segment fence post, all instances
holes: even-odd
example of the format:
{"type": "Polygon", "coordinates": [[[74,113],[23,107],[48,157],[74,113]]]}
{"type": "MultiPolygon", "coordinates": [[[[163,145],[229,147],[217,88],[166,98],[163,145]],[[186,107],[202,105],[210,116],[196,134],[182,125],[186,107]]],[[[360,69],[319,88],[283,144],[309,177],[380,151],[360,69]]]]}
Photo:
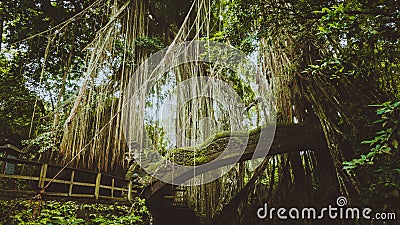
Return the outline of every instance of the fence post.
{"type": "Polygon", "coordinates": [[[95,195],[96,200],[99,199],[100,184],[101,182],[101,173],[98,173],[96,178],[95,191],[94,195],[95,195]]]}
{"type": "Polygon", "coordinates": [[[68,196],[72,196],[73,185],[74,179],[74,170],[72,170],[71,173],[70,183],[68,196]]]}
{"type": "Polygon", "coordinates": [[[112,178],[111,192],[111,196],[113,199],[114,195],[114,187],[115,183],[114,185],[115,181],[115,180],[116,179],[112,178]]]}
{"type": "Polygon", "coordinates": [[[41,170],[39,178],[38,187],[40,188],[44,188],[45,181],[46,177],[47,169],[47,164],[42,164],[41,170]]]}
{"type": "Polygon", "coordinates": [[[130,181],[128,185],[128,200],[131,201],[132,199],[132,181],[130,181]]]}

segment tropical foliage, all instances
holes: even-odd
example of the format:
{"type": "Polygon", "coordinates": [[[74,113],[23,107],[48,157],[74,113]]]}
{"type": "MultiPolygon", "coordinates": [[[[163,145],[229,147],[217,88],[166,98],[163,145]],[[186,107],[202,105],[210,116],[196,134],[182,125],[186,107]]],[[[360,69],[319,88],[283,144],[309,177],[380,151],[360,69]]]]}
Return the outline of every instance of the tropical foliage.
{"type": "MultiPolygon", "coordinates": [[[[352,203],[361,203],[383,209],[397,210],[400,199],[400,164],[399,152],[400,130],[400,5],[398,0],[349,0],[345,1],[309,0],[189,0],[185,1],[163,0],[124,1],[120,0],[45,0],[17,1],[5,0],[0,3],[1,40],[0,77],[0,141],[11,139],[21,143],[33,143],[40,147],[21,157],[63,164],[73,158],[72,166],[122,175],[126,173],[129,167],[126,141],[123,134],[124,90],[130,77],[144,59],[172,43],[196,39],[216,41],[231,45],[241,50],[258,63],[265,79],[271,85],[276,101],[277,119],[279,123],[316,123],[321,128],[326,145],[266,158],[255,170],[251,162],[240,163],[223,178],[199,187],[189,187],[188,198],[194,208],[209,221],[222,224],[261,223],[254,216],[254,208],[265,201],[278,205],[303,206],[333,202],[340,194],[348,197],[352,203]]],[[[64,222],[102,224],[146,221],[146,213],[141,202],[131,214],[122,206],[106,206],[102,213],[84,218],[77,216],[77,203],[46,202],[37,218],[45,222],[58,223],[64,222]],[[104,211],[117,211],[114,216],[104,211]]],[[[210,65],[190,64],[176,68],[173,72],[175,79],[166,75],[157,81],[147,97],[136,105],[140,112],[159,107],[159,101],[165,99],[165,90],[192,76],[193,70],[205,76],[214,73],[210,65]]],[[[204,100],[198,112],[186,105],[180,115],[180,122],[189,121],[190,127],[179,131],[181,141],[186,137],[195,137],[200,129],[200,118],[214,114],[212,101],[204,100]]],[[[256,99],[251,87],[237,73],[221,69],[217,74],[233,87],[251,113],[260,113],[257,107],[251,108],[256,99]]],[[[167,145],[167,131],[156,120],[142,117],[144,123],[134,128],[144,128],[163,155],[176,146],[167,145]]],[[[11,217],[13,221],[30,223],[34,212],[29,210],[29,202],[23,202],[11,217]]],[[[137,166],[131,166],[129,174],[140,174],[142,180],[151,181],[137,166]]],[[[227,115],[222,119],[225,127],[229,127],[227,115]]]]}
{"type": "Polygon", "coordinates": [[[0,201],[1,207],[0,215],[5,219],[0,223],[32,225],[43,224],[84,224],[99,225],[112,224],[116,225],[131,224],[137,225],[144,224],[148,224],[150,217],[144,200],[138,198],[133,201],[133,207],[117,203],[111,204],[88,203],[88,204],[79,203],[71,201],[64,202],[54,201],[43,201],[39,202],[35,201],[10,201],[4,200],[0,201]],[[10,207],[14,210],[9,211],[10,207]]]}

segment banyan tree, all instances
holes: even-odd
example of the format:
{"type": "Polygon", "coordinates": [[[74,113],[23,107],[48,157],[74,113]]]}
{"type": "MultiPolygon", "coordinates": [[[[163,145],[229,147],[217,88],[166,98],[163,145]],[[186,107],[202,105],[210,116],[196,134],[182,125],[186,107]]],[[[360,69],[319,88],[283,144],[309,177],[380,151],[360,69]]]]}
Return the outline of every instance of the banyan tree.
{"type": "MultiPolygon", "coordinates": [[[[149,0],[97,0],[85,9],[56,27],[45,32],[47,38],[31,37],[28,41],[40,38],[46,45],[39,75],[41,83],[54,64],[48,61],[56,51],[63,51],[62,84],[57,96],[54,108],[50,115],[53,124],[45,129],[51,134],[51,148],[44,151],[40,159],[85,169],[120,175],[139,174],[142,185],[150,185],[156,181],[139,160],[148,160],[149,154],[140,154],[148,150],[177,163],[189,165],[201,165],[214,159],[226,145],[225,138],[241,138],[233,131],[245,133],[250,142],[260,138],[259,132],[269,124],[276,124],[276,138],[272,145],[277,151],[259,159],[243,160],[233,165],[220,168],[224,176],[203,184],[186,186],[185,198],[189,206],[209,224],[263,224],[254,213],[265,202],[277,206],[306,207],[310,205],[320,207],[336,202],[337,196],[346,196],[351,204],[365,204],[369,173],[355,170],[345,170],[343,162],[350,161],[369,147],[359,144],[374,135],[372,122],[376,119],[375,108],[369,106],[391,100],[399,96],[398,57],[398,18],[394,16],[399,7],[388,3],[382,4],[383,11],[374,3],[366,4],[362,1],[261,1],[197,0],[180,2],[149,0]],[[241,63],[219,52],[214,60],[212,41],[236,48],[254,65],[252,74],[244,72],[241,63]],[[192,46],[194,53],[204,47],[209,60],[204,62],[178,51],[181,43],[198,43],[205,44],[192,46]],[[87,45],[81,46],[80,26],[92,26],[96,29],[87,45]],[[73,76],[79,87],[66,99],[67,83],[73,76]],[[66,39],[77,40],[67,48],[56,47],[66,39]],[[279,141],[292,136],[284,150],[279,151],[279,141]],[[285,127],[300,127],[297,133],[284,133],[285,127]],[[214,62],[225,60],[235,65],[231,68],[214,62]],[[376,32],[365,29],[370,20],[376,32]],[[229,99],[228,89],[233,92],[237,99],[229,99]],[[313,134],[309,139],[301,139],[305,133],[313,134]],[[188,62],[180,63],[181,57],[189,57],[188,62]],[[222,80],[228,88],[212,79],[222,80]],[[166,61],[174,66],[169,69],[166,61]],[[156,61],[148,60],[158,56],[156,61]]],[[[187,185],[206,179],[206,175],[202,174],[185,181],[187,185]]],[[[392,158],[387,159],[395,170],[398,154],[391,152],[392,158]]],[[[395,207],[395,202],[383,203],[378,201],[376,206],[395,207]]],[[[147,167],[161,168],[162,161],[147,167]]],[[[390,142],[392,150],[399,150],[395,142],[390,142]]],[[[326,220],[326,224],[343,222],[326,220]]],[[[34,111],[32,121],[38,119],[34,111]]],[[[271,221],[277,225],[282,221],[271,221]]]]}

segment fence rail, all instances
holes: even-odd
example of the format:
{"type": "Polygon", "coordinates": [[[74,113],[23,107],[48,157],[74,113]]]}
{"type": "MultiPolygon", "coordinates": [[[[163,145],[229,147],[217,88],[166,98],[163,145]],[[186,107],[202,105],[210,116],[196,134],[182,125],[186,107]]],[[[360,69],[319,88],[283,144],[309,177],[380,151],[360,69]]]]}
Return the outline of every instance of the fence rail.
{"type": "MultiPolygon", "coordinates": [[[[107,174],[67,167],[56,179],[54,179],[45,191],[44,195],[51,196],[85,198],[104,199],[118,201],[132,200],[133,197],[138,195],[138,191],[141,189],[139,183],[134,182],[118,177],[107,174]]],[[[0,157],[0,180],[8,179],[8,182],[2,182],[3,187],[0,188],[3,193],[26,194],[33,194],[38,192],[41,188],[45,187],[52,178],[62,167],[57,165],[16,159],[0,157]]]]}

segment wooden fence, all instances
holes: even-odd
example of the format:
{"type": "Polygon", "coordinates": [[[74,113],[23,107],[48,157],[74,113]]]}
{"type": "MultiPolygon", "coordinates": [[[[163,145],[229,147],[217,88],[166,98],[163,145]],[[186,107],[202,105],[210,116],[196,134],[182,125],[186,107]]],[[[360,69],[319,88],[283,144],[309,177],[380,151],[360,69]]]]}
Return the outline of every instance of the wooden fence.
{"type": "MultiPolygon", "coordinates": [[[[44,193],[45,196],[73,197],[80,198],[106,199],[116,201],[123,201],[130,200],[139,194],[138,192],[141,188],[139,183],[134,182],[118,177],[102,173],[72,168],[66,168],[57,178],[53,180],[44,193]]],[[[35,194],[45,186],[62,167],[55,165],[37,162],[8,158],[0,157],[0,180],[2,180],[0,188],[1,192],[7,195],[35,194]],[[13,168],[12,173],[5,168],[13,168]]]]}

